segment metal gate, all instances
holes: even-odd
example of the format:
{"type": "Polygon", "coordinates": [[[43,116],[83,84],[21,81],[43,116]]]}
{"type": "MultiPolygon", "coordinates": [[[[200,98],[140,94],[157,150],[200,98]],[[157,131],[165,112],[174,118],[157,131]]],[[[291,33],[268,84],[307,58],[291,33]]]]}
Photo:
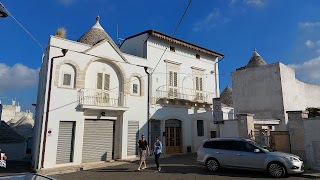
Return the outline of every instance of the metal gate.
{"type": "Polygon", "coordinates": [[[72,122],[61,121],[59,124],[59,131],[58,140],[57,151],[56,164],[60,164],[73,162],[73,158],[74,142],[74,136],[75,122],[71,121],[72,122]]]}
{"type": "Polygon", "coordinates": [[[86,119],[85,121],[84,128],[83,147],[82,158],[82,162],[92,162],[101,161],[112,160],[114,156],[113,157],[114,151],[114,134],[115,130],[114,121],[110,120],[98,120],[86,119]]]}
{"type": "Polygon", "coordinates": [[[128,124],[128,138],[127,155],[129,156],[138,155],[137,147],[137,143],[139,139],[139,121],[129,121],[128,124]]]}

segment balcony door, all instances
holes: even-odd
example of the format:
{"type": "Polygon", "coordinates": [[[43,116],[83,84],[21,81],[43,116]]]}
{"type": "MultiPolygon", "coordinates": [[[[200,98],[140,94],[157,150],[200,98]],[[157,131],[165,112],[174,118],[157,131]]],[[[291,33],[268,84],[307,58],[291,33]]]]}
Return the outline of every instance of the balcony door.
{"type": "Polygon", "coordinates": [[[169,71],[169,77],[168,92],[168,97],[171,98],[177,98],[178,94],[178,76],[176,71],[169,71]]]}
{"type": "Polygon", "coordinates": [[[101,73],[97,73],[97,87],[96,87],[98,91],[97,92],[96,97],[96,101],[97,105],[108,105],[110,102],[110,96],[109,92],[110,88],[110,75],[108,74],[101,73]]]}
{"type": "Polygon", "coordinates": [[[176,119],[168,119],[165,124],[166,144],[166,152],[167,154],[174,153],[181,153],[182,151],[181,152],[182,142],[181,144],[182,138],[181,125],[181,121],[176,119]]]}

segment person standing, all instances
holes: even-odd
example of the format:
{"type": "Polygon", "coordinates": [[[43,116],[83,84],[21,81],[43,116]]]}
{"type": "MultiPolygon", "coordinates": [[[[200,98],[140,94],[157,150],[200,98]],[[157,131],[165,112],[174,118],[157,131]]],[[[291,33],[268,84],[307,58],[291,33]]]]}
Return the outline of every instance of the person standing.
{"type": "Polygon", "coordinates": [[[6,153],[2,153],[0,148],[0,167],[2,167],[6,168],[6,162],[7,158],[5,154],[6,153]]]}
{"type": "Polygon", "coordinates": [[[155,162],[157,166],[157,171],[160,172],[161,170],[161,168],[159,162],[160,155],[162,152],[162,145],[161,141],[160,141],[158,136],[155,137],[154,150],[155,162]]]}
{"type": "Polygon", "coordinates": [[[145,139],[144,135],[141,135],[141,139],[138,141],[138,145],[140,156],[140,164],[138,170],[139,171],[141,170],[139,169],[145,169],[147,168],[146,161],[146,157],[147,151],[149,155],[150,153],[150,152],[149,148],[148,143],[145,139]],[[141,168],[142,165],[143,163],[144,165],[145,166],[141,168]]]}

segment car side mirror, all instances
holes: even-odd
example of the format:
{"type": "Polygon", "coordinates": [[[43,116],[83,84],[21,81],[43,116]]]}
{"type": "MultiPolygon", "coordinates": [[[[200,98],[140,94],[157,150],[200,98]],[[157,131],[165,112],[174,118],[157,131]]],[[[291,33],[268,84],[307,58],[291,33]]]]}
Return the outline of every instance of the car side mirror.
{"type": "Polygon", "coordinates": [[[254,149],[254,153],[260,153],[261,152],[260,149],[254,149]]]}

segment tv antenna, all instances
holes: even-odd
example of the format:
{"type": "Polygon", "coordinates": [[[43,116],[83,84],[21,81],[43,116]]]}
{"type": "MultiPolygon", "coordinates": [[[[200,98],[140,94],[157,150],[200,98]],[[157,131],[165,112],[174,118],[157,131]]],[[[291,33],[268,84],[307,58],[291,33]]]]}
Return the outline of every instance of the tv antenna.
{"type": "Polygon", "coordinates": [[[125,39],[119,38],[119,27],[117,23],[117,41],[119,48],[121,44],[121,40],[122,41],[125,39]]]}

